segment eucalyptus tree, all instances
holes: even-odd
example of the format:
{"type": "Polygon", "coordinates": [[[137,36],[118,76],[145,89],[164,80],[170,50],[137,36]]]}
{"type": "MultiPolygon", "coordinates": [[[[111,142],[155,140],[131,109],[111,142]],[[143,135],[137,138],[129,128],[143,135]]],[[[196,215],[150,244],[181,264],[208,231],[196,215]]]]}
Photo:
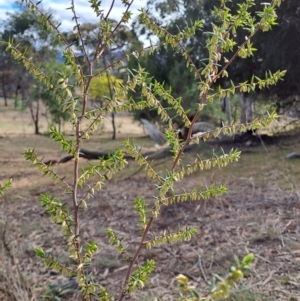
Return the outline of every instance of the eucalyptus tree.
{"type": "Polygon", "coordinates": [[[11,58],[5,50],[5,44],[12,40],[18,44],[18,48],[28,56],[34,63],[40,67],[41,71],[53,74],[53,67],[56,66],[56,71],[59,71],[59,65],[55,63],[59,44],[54,39],[53,33],[42,26],[39,21],[38,16],[26,8],[25,4],[18,3],[19,8],[16,12],[8,14],[8,18],[3,22],[0,34],[1,46],[3,50],[0,54],[2,58],[1,63],[2,88],[4,94],[5,88],[9,83],[15,97],[15,104],[17,107],[19,100],[19,95],[22,95],[22,108],[29,108],[30,113],[34,126],[34,134],[40,134],[39,128],[41,113],[41,107],[40,103],[43,102],[47,109],[50,109],[54,121],[62,120],[58,115],[63,116],[61,105],[59,110],[55,109],[58,105],[56,99],[52,97],[49,88],[37,82],[33,75],[27,72],[25,67],[11,58]],[[44,69],[47,64],[47,70],[44,69]]]}
{"type": "MultiPolygon", "coordinates": [[[[84,60],[80,60],[64,34],[60,33],[58,26],[32,0],[26,0],[29,9],[39,14],[43,25],[54,32],[58,40],[65,43],[64,57],[65,64],[58,81],[46,73],[23,53],[11,40],[7,44],[7,49],[16,60],[20,61],[35,78],[52,90],[57,99],[70,114],[70,120],[74,129],[74,139],[69,140],[55,127],[51,127],[51,137],[60,143],[64,151],[74,158],[74,171],[72,180],[59,174],[50,166],[46,165],[33,149],[25,150],[25,157],[45,175],[49,175],[60,183],[70,201],[47,194],[42,195],[40,201],[54,223],[61,228],[67,242],[67,248],[73,261],[68,265],[63,264],[58,257],[48,253],[41,248],[36,248],[36,254],[44,260],[46,266],[67,275],[76,277],[82,294],[85,300],[123,300],[140,289],[145,288],[145,283],[155,268],[155,261],[147,259],[143,262],[138,258],[142,252],[153,247],[180,241],[189,241],[196,232],[195,228],[188,227],[166,230],[163,234],[151,233],[153,224],[157,221],[162,207],[179,202],[203,200],[226,192],[226,186],[214,184],[209,187],[196,187],[191,190],[176,194],[175,190],[185,176],[200,170],[224,166],[239,159],[240,152],[234,150],[221,156],[214,155],[209,159],[203,160],[197,156],[192,164],[184,164],[181,159],[190,142],[199,143],[199,136],[192,138],[192,128],[207,102],[234,94],[237,89],[246,92],[271,86],[283,78],[285,71],[279,71],[266,74],[265,78],[253,77],[241,83],[232,83],[225,89],[217,85],[220,78],[229,76],[228,68],[238,56],[244,58],[251,56],[255,53],[250,39],[260,30],[269,31],[276,21],[275,9],[280,4],[280,0],[274,0],[264,5],[254,18],[248,12],[254,4],[251,0],[244,1],[240,13],[233,14],[227,9],[228,0],[220,0],[220,7],[214,9],[214,15],[219,22],[213,25],[211,31],[205,33],[207,53],[207,57],[203,65],[193,61],[184,43],[194,37],[195,32],[203,28],[203,21],[197,19],[175,33],[169,33],[168,28],[155,22],[144,8],[140,11],[139,18],[146,28],[161,38],[159,45],[151,45],[145,49],[136,50],[122,58],[118,58],[95,70],[92,67],[102,59],[106,49],[110,49],[117,38],[115,34],[119,27],[130,20],[132,1],[123,0],[124,10],[120,21],[116,23],[111,22],[109,17],[114,1],[106,14],[98,0],[90,0],[91,7],[99,19],[99,40],[91,56],[82,35],[78,17],[73,0],[70,7],[84,60]],[[146,171],[150,181],[154,183],[157,190],[150,203],[141,196],[133,200],[132,209],[140,217],[134,239],[123,239],[108,225],[108,242],[114,247],[127,266],[122,285],[113,284],[110,292],[100,284],[96,284],[90,274],[98,270],[91,260],[98,249],[97,243],[91,238],[84,236],[81,230],[81,215],[90,208],[90,198],[106,184],[116,173],[127,165],[128,156],[134,158],[146,171]],[[145,108],[156,109],[167,128],[165,135],[173,156],[169,167],[163,172],[161,166],[155,166],[136,146],[132,140],[127,139],[122,148],[95,163],[90,162],[88,167],[80,169],[80,148],[96,125],[101,123],[107,113],[141,110],[145,108]],[[124,65],[124,58],[144,56],[161,50],[163,45],[166,52],[170,47],[185,58],[186,67],[198,89],[196,113],[191,122],[182,106],[182,98],[176,98],[159,82],[151,79],[145,69],[140,66],[135,70],[128,70],[126,81],[108,98],[104,107],[88,110],[87,102],[92,79],[100,74],[104,75],[124,65]],[[165,100],[182,120],[188,130],[185,142],[178,140],[173,121],[167,109],[162,106],[161,100],[165,100]],[[235,40],[236,28],[247,28],[249,35],[239,46],[235,40]],[[140,91],[139,98],[128,97],[128,92],[140,91]],[[83,124],[84,118],[89,124],[83,124]]],[[[205,295],[201,292],[190,297],[186,300],[213,300],[227,296],[234,283],[241,279],[253,259],[253,255],[249,255],[231,271],[227,277],[214,285],[210,293],[205,295]]],[[[278,116],[271,112],[266,118],[246,124],[237,124],[215,129],[202,134],[203,139],[223,133],[233,133],[237,130],[259,128],[271,122],[278,116]]],[[[184,277],[179,276],[179,281],[186,283],[184,277]]],[[[101,194],[97,195],[101,203],[101,194]]]]}
{"type": "MultiPolygon", "coordinates": [[[[7,98],[8,96],[12,97],[20,88],[22,79],[22,75],[25,69],[9,56],[5,51],[5,46],[2,42],[0,45],[0,60],[1,74],[0,72],[1,80],[2,92],[5,102],[5,106],[7,106],[7,98]]],[[[8,41],[11,36],[23,46],[21,47],[28,47],[30,43],[26,31],[34,24],[33,15],[27,12],[22,11],[14,14],[8,13],[7,19],[1,21],[0,40],[3,41],[8,41]]]]}

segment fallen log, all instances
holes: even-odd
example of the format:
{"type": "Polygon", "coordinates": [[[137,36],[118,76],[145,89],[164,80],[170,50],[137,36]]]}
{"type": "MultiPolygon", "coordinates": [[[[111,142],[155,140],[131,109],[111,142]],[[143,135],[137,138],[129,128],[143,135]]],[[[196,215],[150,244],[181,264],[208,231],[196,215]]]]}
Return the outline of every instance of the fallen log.
{"type": "MultiPolygon", "coordinates": [[[[92,151],[84,149],[80,149],[79,156],[81,158],[83,158],[89,160],[97,160],[100,158],[108,159],[110,155],[110,152],[92,151]]],[[[68,155],[59,160],[57,163],[66,163],[70,161],[74,158],[72,155],[68,155]]],[[[132,160],[133,158],[129,156],[125,156],[126,159],[128,160],[132,160]]]]}
{"type": "Polygon", "coordinates": [[[160,145],[164,145],[166,143],[166,139],[164,134],[151,123],[147,120],[145,119],[141,119],[141,121],[144,125],[145,126],[149,136],[153,141],[160,145]]]}
{"type": "MultiPolygon", "coordinates": [[[[80,149],[79,156],[81,158],[83,158],[89,160],[97,160],[100,158],[108,159],[111,153],[112,152],[93,151],[85,149],[80,149]]],[[[172,151],[171,153],[172,148],[169,146],[162,149],[154,151],[143,152],[142,155],[146,157],[150,160],[156,159],[162,159],[172,155],[172,151]]],[[[68,155],[58,160],[50,160],[44,161],[44,164],[49,165],[59,164],[66,163],[70,161],[74,158],[72,155],[68,155]]],[[[185,150],[185,152],[188,152],[196,149],[198,145],[188,145],[185,150]]],[[[134,160],[133,156],[125,155],[125,159],[128,160],[134,160]]]]}

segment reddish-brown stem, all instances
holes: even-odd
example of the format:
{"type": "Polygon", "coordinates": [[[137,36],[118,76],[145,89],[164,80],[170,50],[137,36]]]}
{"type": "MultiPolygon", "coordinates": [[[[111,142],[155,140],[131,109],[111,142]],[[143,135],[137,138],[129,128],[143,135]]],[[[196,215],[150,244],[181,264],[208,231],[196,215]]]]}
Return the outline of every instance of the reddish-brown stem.
{"type": "Polygon", "coordinates": [[[107,20],[108,19],[111,12],[113,8],[115,1],[116,0],[112,0],[110,7],[107,14],[104,19],[107,20]]]}
{"type": "MultiPolygon", "coordinates": [[[[252,39],[255,34],[260,30],[262,25],[262,21],[260,21],[258,25],[256,27],[253,33],[241,44],[237,50],[224,66],[220,71],[219,73],[215,75],[212,82],[215,82],[222,74],[235,59],[237,57],[241,47],[245,46],[248,41],[252,39]]],[[[274,0],[271,2],[271,6],[274,6],[274,0]]]]}
{"type": "MultiPolygon", "coordinates": [[[[102,45],[102,38],[100,38],[97,45],[95,49],[95,53],[93,58],[92,60],[93,62],[102,55],[102,54],[107,46],[108,45],[102,45]]],[[[113,36],[115,32],[119,27],[123,21],[123,17],[117,24],[113,30],[112,30],[110,34],[107,38],[107,40],[110,40],[112,36],[113,36]]],[[[128,5],[124,13],[125,14],[128,12],[131,6],[134,1],[135,0],[131,0],[131,1],[128,5]]],[[[105,18],[103,18],[106,23],[108,17],[109,17],[110,12],[112,9],[112,5],[111,5],[108,13],[105,18]]]]}
{"type": "MultiPolygon", "coordinates": [[[[219,72],[208,82],[209,89],[212,85],[223,73],[235,59],[238,55],[241,47],[245,46],[248,41],[251,40],[261,27],[262,23],[260,22],[257,26],[254,31],[239,47],[233,55],[219,72]]],[[[195,115],[191,123],[188,133],[187,138],[184,144],[180,150],[174,161],[172,167],[173,171],[176,167],[183,152],[190,142],[191,138],[192,130],[193,126],[198,118],[200,114],[199,110],[195,115]]],[[[204,94],[200,102],[200,104],[204,104],[207,98],[207,94],[208,93],[204,94]]],[[[274,1],[272,1],[271,5],[272,5],[274,1]]]]}
{"type": "MultiPolygon", "coordinates": [[[[192,121],[188,132],[187,137],[184,144],[179,151],[179,152],[176,157],[173,163],[171,170],[173,171],[176,167],[179,161],[179,160],[185,149],[189,144],[191,140],[192,132],[193,127],[200,114],[200,111],[198,111],[195,115],[192,121]]],[[[205,96],[204,94],[200,103],[205,103],[207,95],[206,93],[205,96]]]]}
{"type": "Polygon", "coordinates": [[[144,245],[145,240],[147,235],[149,231],[154,218],[152,217],[151,217],[144,231],[142,238],[136,251],[131,261],[130,262],[125,278],[123,286],[123,289],[120,298],[117,300],[121,301],[125,298],[126,294],[126,289],[131,273],[131,271],[135,262],[139,255],[144,245]]]}
{"type": "MultiPolygon", "coordinates": [[[[78,191],[79,169],[79,156],[80,148],[81,130],[81,126],[82,118],[86,112],[86,108],[88,95],[88,91],[90,83],[92,78],[93,66],[91,62],[88,57],[88,53],[87,53],[85,48],[83,39],[80,30],[80,26],[77,20],[77,16],[75,10],[74,4],[74,0],[72,0],[73,11],[74,17],[76,23],[77,29],[82,46],[83,51],[88,63],[89,69],[89,74],[84,86],[82,107],[81,114],[78,118],[76,123],[75,134],[76,138],[75,139],[75,155],[74,172],[73,189],[72,194],[74,213],[74,233],[75,237],[73,238],[73,242],[77,255],[77,262],[79,267],[82,263],[82,257],[80,253],[80,246],[79,233],[80,235],[79,226],[79,207],[81,202],[78,201],[78,191]]],[[[80,271],[83,276],[84,274],[84,270],[82,267],[80,271]]],[[[91,300],[91,295],[88,295],[88,300],[91,300]]],[[[80,71],[83,77],[82,69],[80,67],[80,71]]]]}
{"type": "MultiPolygon", "coordinates": [[[[80,149],[79,150],[80,142],[80,119],[78,119],[76,125],[76,143],[75,154],[74,173],[73,186],[72,197],[74,213],[73,212],[74,220],[74,231],[73,236],[74,234],[73,242],[77,255],[77,261],[78,265],[81,265],[82,261],[81,255],[80,255],[79,226],[79,208],[77,196],[79,172],[78,174],[79,153],[80,149]]],[[[80,273],[84,274],[82,268],[80,273]]]]}

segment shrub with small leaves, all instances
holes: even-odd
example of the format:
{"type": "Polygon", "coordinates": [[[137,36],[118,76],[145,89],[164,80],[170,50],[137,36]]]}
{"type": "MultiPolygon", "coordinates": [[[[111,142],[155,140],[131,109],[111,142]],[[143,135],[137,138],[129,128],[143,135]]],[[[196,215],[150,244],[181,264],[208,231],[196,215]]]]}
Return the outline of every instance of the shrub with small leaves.
{"type": "Polygon", "coordinates": [[[191,285],[189,281],[188,277],[181,274],[176,277],[178,285],[178,289],[180,297],[179,300],[184,301],[204,301],[223,300],[227,298],[234,285],[246,275],[249,269],[250,264],[252,263],[255,257],[251,252],[245,256],[241,262],[237,259],[236,266],[232,266],[229,274],[224,278],[219,276],[215,276],[212,280],[211,285],[211,289],[210,293],[204,296],[196,290],[195,286],[191,285]]]}
{"type": "MultiPolygon", "coordinates": [[[[33,148],[25,151],[25,158],[40,170],[42,174],[50,176],[64,191],[70,202],[45,194],[41,196],[40,201],[53,223],[61,227],[72,262],[68,265],[62,264],[57,256],[47,253],[41,248],[36,248],[36,255],[43,259],[46,266],[64,275],[76,277],[82,295],[85,300],[124,300],[136,291],[144,288],[156,265],[154,260],[147,260],[143,263],[136,260],[143,249],[178,242],[186,242],[192,239],[197,230],[188,226],[180,229],[170,230],[163,235],[148,235],[152,225],[158,219],[162,208],[179,202],[199,201],[226,193],[226,186],[213,184],[209,187],[196,187],[190,191],[183,190],[180,194],[175,194],[175,188],[185,176],[204,169],[221,168],[239,159],[241,152],[234,150],[220,156],[213,154],[210,159],[203,160],[198,156],[192,164],[183,164],[181,159],[187,146],[192,142],[199,143],[201,137],[204,141],[211,137],[215,137],[222,133],[229,135],[249,129],[259,129],[269,124],[278,117],[275,113],[270,113],[263,119],[257,119],[248,124],[232,124],[192,137],[192,128],[206,103],[240,92],[248,92],[270,87],[283,79],[285,71],[268,72],[263,79],[254,76],[247,81],[240,83],[230,82],[230,86],[224,89],[217,83],[223,77],[230,77],[229,66],[234,63],[236,57],[246,58],[254,54],[255,49],[251,42],[252,37],[259,31],[268,31],[276,22],[276,7],[280,5],[281,0],[274,0],[262,3],[263,9],[254,15],[249,13],[254,4],[254,0],[245,0],[234,15],[226,5],[230,0],[220,0],[220,6],[215,8],[213,12],[218,22],[212,26],[212,31],[205,33],[207,37],[206,44],[208,56],[204,64],[199,68],[191,59],[183,44],[202,28],[203,22],[198,20],[175,35],[149,18],[146,9],[140,9],[139,18],[149,30],[163,39],[163,44],[174,49],[186,59],[186,68],[194,75],[194,79],[199,91],[198,109],[192,121],[188,119],[187,112],[183,108],[181,98],[173,98],[171,91],[149,77],[147,71],[140,67],[136,70],[127,70],[127,80],[123,82],[117,81],[110,97],[106,97],[104,106],[89,110],[87,105],[92,79],[98,76],[104,76],[122,65],[126,65],[126,59],[133,56],[137,58],[160,50],[161,45],[153,45],[126,53],[123,58],[98,65],[105,54],[110,51],[117,39],[117,29],[132,19],[132,7],[134,0],[121,0],[125,10],[119,22],[113,22],[110,18],[110,9],[105,15],[101,1],[90,0],[89,5],[99,19],[99,39],[92,50],[82,33],[74,2],[72,0],[68,9],[73,13],[74,30],[84,61],[80,60],[72,44],[50,17],[40,8],[40,4],[30,0],[24,0],[28,9],[39,15],[40,22],[55,34],[56,38],[64,47],[63,56],[65,61],[63,69],[57,71],[61,78],[55,81],[41,70],[11,39],[6,44],[9,53],[54,94],[63,111],[68,111],[74,131],[74,138],[69,139],[55,127],[50,128],[50,137],[59,143],[64,151],[74,158],[74,174],[72,180],[68,180],[63,176],[59,176],[51,165],[45,165],[33,148]],[[125,241],[112,229],[108,227],[107,233],[109,242],[121,256],[127,265],[122,288],[112,294],[90,277],[88,267],[93,264],[93,257],[97,249],[95,240],[85,241],[80,229],[81,217],[89,207],[89,200],[102,186],[127,165],[125,153],[131,156],[144,169],[149,178],[155,185],[157,190],[152,208],[142,197],[137,197],[133,202],[132,209],[139,217],[140,236],[134,240],[139,242],[129,248],[125,241]],[[129,139],[124,142],[124,148],[111,153],[107,158],[101,158],[95,163],[90,162],[88,168],[80,169],[80,149],[95,127],[101,124],[106,114],[124,111],[131,112],[145,108],[156,109],[166,128],[165,137],[171,147],[172,161],[167,171],[156,171],[154,164],[137,149],[133,141],[129,139]],[[186,141],[178,140],[175,127],[167,109],[160,104],[163,99],[175,110],[189,130],[186,141]],[[245,41],[238,45],[235,38],[237,28],[243,28],[249,33],[245,41]],[[137,101],[127,95],[137,90],[141,91],[141,96],[137,101]]],[[[248,254],[241,263],[233,267],[227,277],[211,281],[211,293],[203,298],[182,274],[177,277],[181,300],[216,300],[226,297],[235,283],[243,277],[253,259],[253,254],[248,254]]],[[[0,187],[0,195],[10,185],[10,181],[0,187]]],[[[111,9],[115,5],[112,0],[111,9]]]]}
{"type": "Polygon", "coordinates": [[[0,184],[0,198],[3,197],[4,194],[6,190],[10,187],[11,187],[12,183],[12,179],[9,180],[5,182],[3,183],[5,184],[0,184]]]}

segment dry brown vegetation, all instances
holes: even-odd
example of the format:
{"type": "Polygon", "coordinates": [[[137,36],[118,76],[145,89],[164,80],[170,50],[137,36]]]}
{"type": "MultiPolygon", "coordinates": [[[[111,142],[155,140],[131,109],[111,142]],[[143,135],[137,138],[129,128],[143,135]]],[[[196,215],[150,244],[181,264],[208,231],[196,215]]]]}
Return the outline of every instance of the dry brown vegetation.
{"type": "MultiPolygon", "coordinates": [[[[299,148],[300,142],[297,135],[276,140],[275,144],[256,147],[246,147],[242,145],[225,145],[225,151],[232,147],[239,147],[243,152],[240,161],[221,170],[215,169],[194,174],[178,184],[178,191],[183,187],[187,189],[199,185],[211,185],[214,181],[228,186],[228,193],[219,198],[199,202],[179,204],[165,208],[153,226],[151,235],[186,225],[195,226],[199,232],[190,242],[154,248],[143,252],[140,259],[151,258],[156,259],[157,267],[146,288],[135,296],[136,300],[154,300],[155,295],[163,300],[174,300],[176,283],[174,277],[180,273],[186,274],[201,292],[207,292],[209,287],[208,283],[214,274],[225,275],[234,261],[234,255],[241,257],[250,252],[256,253],[256,259],[249,275],[234,292],[229,300],[300,300],[299,284],[300,252],[300,199],[299,180],[300,166],[299,161],[284,160],[285,155],[299,148]]],[[[47,291],[49,285],[65,283],[69,280],[45,268],[41,260],[35,257],[34,248],[40,246],[46,251],[55,254],[63,254],[59,260],[68,264],[69,260],[60,229],[52,224],[38,201],[40,194],[48,192],[52,195],[64,198],[66,202],[70,202],[69,197],[63,194],[60,188],[29,165],[23,158],[23,149],[31,147],[36,148],[37,152],[46,159],[58,159],[65,155],[58,145],[45,136],[35,136],[19,130],[30,122],[27,115],[16,117],[14,122],[10,122],[10,114],[16,114],[10,109],[0,114],[0,148],[1,152],[0,167],[0,183],[12,177],[13,185],[1,201],[0,221],[0,300],[33,300],[47,291]]],[[[120,290],[126,266],[108,242],[105,230],[111,226],[129,245],[129,251],[137,245],[137,236],[140,230],[137,226],[138,216],[132,212],[132,200],[139,195],[145,198],[150,205],[156,192],[155,187],[143,172],[130,176],[139,168],[134,162],[130,162],[127,168],[103,186],[103,190],[89,201],[89,209],[81,215],[81,229],[84,239],[96,240],[99,250],[94,258],[93,273],[96,280],[111,291],[120,290]]],[[[113,150],[122,143],[122,139],[128,136],[126,132],[119,133],[117,141],[112,142],[108,133],[103,132],[92,136],[84,147],[94,150],[113,150]]],[[[66,175],[67,181],[72,175],[72,162],[53,166],[59,175],[66,175]]],[[[213,149],[219,153],[221,146],[217,144],[202,144],[198,151],[203,157],[209,156],[213,149]]],[[[163,171],[170,162],[168,158],[157,162],[155,169],[163,171]]],[[[137,136],[137,143],[148,147],[154,144],[146,138],[137,136]]],[[[81,300],[76,293],[65,296],[61,300],[81,300]]],[[[195,153],[188,153],[184,160],[193,160],[195,153]]],[[[144,131],[140,127],[137,135],[141,136],[144,131]]],[[[129,118],[124,116],[123,126],[129,118]]],[[[82,166],[87,165],[86,161],[82,160],[82,166]]]]}

